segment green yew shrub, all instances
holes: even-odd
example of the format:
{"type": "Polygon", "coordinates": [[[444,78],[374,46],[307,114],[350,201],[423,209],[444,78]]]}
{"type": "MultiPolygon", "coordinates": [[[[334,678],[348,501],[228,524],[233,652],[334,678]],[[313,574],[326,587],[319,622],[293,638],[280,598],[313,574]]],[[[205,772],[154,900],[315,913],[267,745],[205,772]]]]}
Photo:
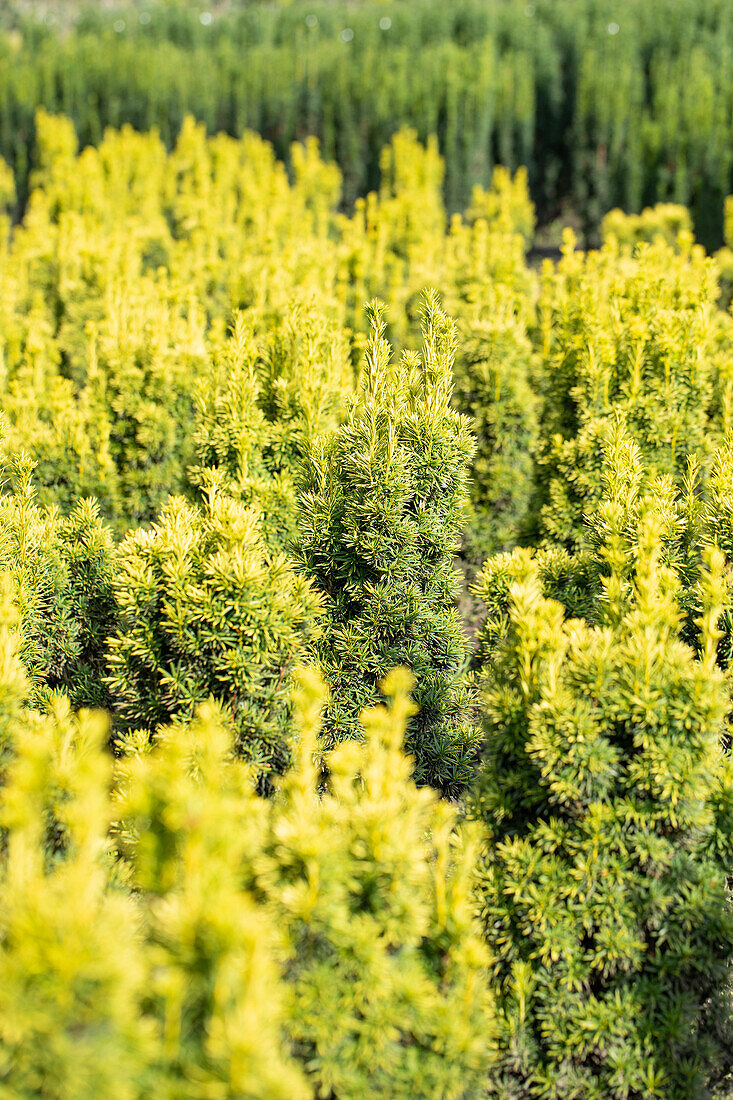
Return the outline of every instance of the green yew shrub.
{"type": "Polygon", "coordinates": [[[74,706],[107,706],[110,700],[104,684],[105,645],[116,624],[117,607],[112,585],[116,568],[116,552],[109,529],[100,520],[96,501],[80,501],[68,517],[53,509],[43,509],[35,502],[34,463],[23,453],[3,457],[0,472],[6,488],[0,499],[0,569],[8,573],[17,614],[18,652],[29,680],[29,703],[43,707],[52,692],[64,692],[74,706]]]}
{"type": "Polygon", "coordinates": [[[5,572],[0,577],[0,655],[2,659],[2,673],[0,677],[0,781],[5,782],[5,768],[15,749],[17,734],[16,726],[23,713],[23,709],[29,693],[29,681],[23,665],[18,656],[18,613],[13,601],[12,580],[5,572]]]}
{"type": "Polygon", "coordinates": [[[535,356],[524,320],[517,316],[514,295],[493,287],[493,293],[485,292],[461,327],[461,352],[455,376],[455,403],[460,410],[472,417],[476,441],[476,453],[472,464],[470,489],[471,507],[464,534],[462,554],[472,567],[480,566],[488,555],[507,550],[516,544],[527,522],[530,509],[534,502],[534,459],[538,433],[539,403],[535,356]]]}
{"type": "Polygon", "coordinates": [[[151,529],[131,532],[120,546],[115,587],[119,608],[119,628],[108,644],[108,680],[116,721],[123,730],[145,729],[151,732],[174,717],[191,718],[197,704],[211,698],[220,701],[233,731],[236,749],[264,775],[284,770],[289,760],[288,690],[290,673],[316,629],[321,602],[307,580],[294,574],[285,556],[269,552],[262,541],[259,513],[224,495],[219,485],[212,481],[200,507],[173,497],[151,529]]]}
{"type": "MultiPolygon", "coordinates": [[[[487,559],[474,588],[486,611],[473,660],[474,668],[483,669],[509,626],[509,597],[512,584],[525,578],[528,568],[535,568],[544,596],[562,603],[566,616],[598,624],[605,614],[604,584],[613,572],[629,590],[635,567],[639,521],[644,514],[653,513],[659,526],[660,554],[665,565],[673,569],[681,582],[675,599],[681,614],[680,636],[695,649],[698,645],[697,619],[701,611],[700,582],[705,554],[713,547],[723,552],[726,568],[733,564],[733,545],[730,532],[733,503],[733,438],[729,435],[713,455],[707,471],[690,455],[681,487],[668,475],[649,478],[639,449],[620,417],[609,426],[603,446],[599,476],[602,498],[585,516],[582,548],[571,552],[554,544],[531,551],[519,549],[487,559]]],[[[723,582],[724,596],[719,624],[718,663],[727,669],[733,652],[733,595],[728,567],[723,582]]]]}
{"type": "Polygon", "coordinates": [[[476,787],[472,809],[486,829],[479,900],[501,1006],[501,1062],[490,1091],[501,1097],[588,1098],[664,1097],[668,1100],[707,1096],[712,1080],[723,1071],[730,1052],[728,985],[733,946],[733,920],[726,883],[733,857],[733,765],[720,744],[730,699],[716,661],[717,623],[723,594],[720,553],[714,552],[701,579],[700,658],[679,638],[678,577],[661,562],[659,517],[646,516],[640,522],[631,586],[615,569],[604,580],[598,626],[564,619],[562,606],[543,597],[540,578],[532,565],[511,589],[508,632],[494,653],[486,699],[486,757],[476,787]]]}
{"type": "Polygon", "coordinates": [[[555,544],[533,548],[519,548],[490,557],[483,565],[474,589],[484,608],[484,620],[478,634],[472,666],[483,670],[491,660],[494,650],[509,628],[510,593],[514,582],[523,582],[532,571],[541,585],[543,596],[562,604],[566,617],[596,624],[604,613],[602,580],[614,568],[628,586],[633,573],[639,519],[644,510],[653,510],[660,524],[660,540],[665,563],[673,565],[685,580],[679,594],[684,598],[698,579],[700,545],[685,520],[684,507],[694,496],[689,492],[682,499],[670,477],[659,478],[647,484],[640,448],[630,436],[620,415],[605,426],[597,477],[601,499],[584,517],[581,546],[571,551],[555,544]]]}
{"type": "Polygon", "coordinates": [[[724,235],[724,246],[716,252],[715,257],[720,270],[721,299],[720,304],[725,308],[729,308],[733,294],[733,196],[729,195],[725,198],[724,209],[724,219],[723,223],[724,235]]]}
{"type": "Polygon", "coordinates": [[[445,212],[441,189],[445,168],[434,137],[429,138],[425,146],[421,146],[416,130],[404,129],[394,134],[390,143],[384,146],[380,154],[380,181],[379,198],[385,222],[390,226],[390,246],[398,256],[409,258],[411,249],[420,244],[431,234],[443,234],[445,226],[445,212]]]}
{"type": "Polygon", "coordinates": [[[313,675],[303,681],[299,700],[301,736],[296,769],[286,777],[281,800],[272,812],[261,881],[269,892],[290,941],[286,977],[292,988],[288,1032],[320,1095],[443,1098],[476,1096],[483,1088],[494,1031],[485,968],[488,961],[472,926],[473,836],[455,835],[456,813],[424,788],[418,791],[411,780],[412,762],[401,752],[406,723],[416,709],[407,695],[415,680],[404,670],[394,670],[380,686],[392,703],[363,712],[364,744],[345,743],[328,755],[329,789],[320,805],[312,799],[319,776],[313,763],[317,730],[313,675]]]}
{"type": "Polygon", "coordinates": [[[418,714],[410,723],[407,745],[415,757],[416,778],[449,793],[459,791],[469,778],[478,735],[468,719],[461,670],[468,651],[456,610],[458,583],[453,560],[466,502],[467,468],[474,446],[466,419],[450,407],[455,328],[429,293],[424,309],[424,357],[406,352],[398,364],[391,364],[382,306],[375,303],[369,308],[373,329],[364,364],[361,393],[336,433],[315,440],[305,465],[301,503],[299,554],[302,566],[325,600],[324,634],[310,650],[332,692],[323,723],[327,746],[358,733],[360,711],[377,698],[377,682],[396,664],[406,664],[416,674],[418,714]]]}
{"type": "Polygon", "coordinates": [[[12,170],[4,160],[0,157],[0,208],[4,214],[15,205],[16,198],[16,192],[14,175],[12,170]]]}

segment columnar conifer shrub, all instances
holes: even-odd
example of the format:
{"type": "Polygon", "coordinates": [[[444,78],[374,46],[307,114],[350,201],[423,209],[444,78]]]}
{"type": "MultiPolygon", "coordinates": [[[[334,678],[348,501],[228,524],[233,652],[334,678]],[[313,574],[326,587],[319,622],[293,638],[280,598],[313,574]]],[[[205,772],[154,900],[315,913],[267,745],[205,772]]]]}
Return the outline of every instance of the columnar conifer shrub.
{"type": "Polygon", "coordinates": [[[15,181],[13,172],[9,165],[0,157],[0,207],[5,213],[15,203],[16,197],[15,181]]]}
{"type": "MultiPolygon", "coordinates": [[[[660,543],[665,564],[672,565],[681,577],[680,600],[691,598],[699,577],[702,546],[715,543],[715,539],[703,540],[700,524],[695,523],[691,514],[697,486],[690,482],[684,495],[678,492],[671,478],[646,479],[639,446],[629,435],[620,417],[608,424],[602,442],[598,480],[602,498],[584,517],[581,547],[570,551],[556,544],[534,548],[520,548],[492,556],[484,564],[474,590],[484,605],[485,614],[473,660],[474,668],[482,669],[487,665],[499,640],[506,635],[510,623],[509,612],[511,585],[525,580],[532,571],[542,587],[543,596],[562,604],[567,617],[595,624],[604,617],[603,583],[613,569],[628,587],[635,568],[639,520],[644,512],[653,511],[659,524],[660,543]]],[[[692,622],[692,638],[698,633],[692,622]]]]}
{"type": "MultiPolygon", "coordinates": [[[[694,456],[690,456],[682,485],[678,487],[670,476],[648,477],[638,444],[630,437],[620,418],[610,429],[603,448],[600,475],[602,499],[585,517],[583,548],[570,552],[556,545],[496,555],[485,562],[474,590],[485,606],[486,618],[479,632],[473,667],[483,669],[508,626],[509,595],[512,584],[525,578],[532,559],[544,596],[562,603],[568,618],[581,618],[590,623],[602,623],[605,612],[604,586],[612,573],[630,589],[637,558],[638,527],[642,516],[652,512],[659,527],[660,554],[665,565],[675,570],[680,582],[676,599],[681,615],[681,637],[694,648],[698,648],[701,575],[705,554],[714,548],[723,552],[726,568],[733,562],[733,547],[730,534],[733,503],[733,441],[729,435],[713,456],[707,474],[694,456]]],[[[720,666],[727,669],[733,650],[733,599],[729,571],[725,573],[717,652],[720,666]]]]}
{"type": "MultiPolygon", "coordinates": [[[[274,952],[276,935],[254,897],[239,882],[240,861],[256,853],[259,834],[248,772],[214,767],[212,759],[226,754],[227,734],[222,724],[192,727],[190,739],[176,739],[144,787],[141,778],[129,784],[128,837],[138,807],[148,811],[150,832],[140,839],[131,868],[114,862],[109,829],[121,809],[119,797],[112,799],[112,759],[100,744],[109,735],[104,718],[87,713],[77,719],[57,702],[53,713],[43,718],[14,715],[14,755],[0,813],[6,844],[0,857],[0,903],[2,914],[0,945],[0,1066],[6,1095],[29,1100],[41,1096],[54,1100],[145,1100],[149,1096],[178,1097],[223,1090],[224,1095],[303,1100],[311,1095],[282,1042],[283,998],[274,952]],[[192,781],[186,770],[194,744],[206,775],[224,780],[221,789],[192,781]],[[64,839],[62,849],[49,849],[49,825],[64,839]],[[170,853],[150,840],[176,837],[170,853]]],[[[8,671],[7,633],[2,642],[5,679],[8,671]]]]}
{"type": "Polygon", "coordinates": [[[73,120],[59,115],[55,115],[39,107],[35,115],[35,154],[36,166],[30,178],[31,189],[41,188],[52,195],[57,188],[64,188],[69,178],[68,168],[78,152],[78,140],[73,120]]]}
{"type": "MultiPolygon", "coordinates": [[[[485,194],[485,215],[470,221],[470,211],[465,222],[458,214],[451,218],[440,267],[436,277],[451,310],[461,319],[471,320],[477,312],[483,321],[490,321],[497,294],[511,301],[518,320],[532,328],[536,327],[536,300],[539,288],[535,272],[527,267],[525,258],[526,242],[522,232],[526,207],[517,195],[519,209],[515,205],[514,183],[520,181],[510,181],[512,191],[494,184],[485,194]]],[[[494,178],[502,178],[497,168],[494,178]]]]}
{"type": "Polygon", "coordinates": [[[714,413],[721,403],[716,393],[719,327],[713,310],[717,295],[715,265],[695,246],[678,255],[661,241],[639,248],[634,256],[620,255],[613,237],[599,253],[576,254],[569,234],[557,272],[547,266],[540,306],[545,362],[545,397],[540,429],[538,527],[540,537],[573,550],[583,539],[583,514],[600,500],[603,445],[612,421],[620,416],[640,448],[648,475],[669,474],[681,485],[689,453],[696,453],[704,467],[721,438],[723,425],[714,413]]]}
{"type": "Polygon", "coordinates": [[[216,707],[206,703],[193,721],[162,733],[153,751],[132,754],[120,763],[117,840],[128,865],[129,882],[138,899],[137,917],[141,927],[140,955],[147,985],[141,991],[141,1006],[154,1037],[146,1068],[153,1095],[188,1096],[194,1087],[202,1093],[247,1097],[271,1096],[277,1100],[305,1100],[313,1095],[288,1053],[284,1035],[286,991],[281,982],[282,936],[256,889],[256,872],[267,830],[266,803],[254,794],[251,767],[232,759],[229,721],[216,707]]]}
{"type": "Polygon", "coordinates": [[[733,769],[720,744],[729,698],[716,664],[722,559],[714,553],[702,582],[701,656],[679,640],[678,578],[660,562],[658,522],[652,517],[641,521],[632,589],[613,571],[604,583],[605,615],[597,627],[564,620],[562,606],[543,597],[535,569],[512,587],[509,630],[494,656],[487,696],[487,755],[477,785],[473,810],[486,826],[480,901],[487,941],[493,952],[502,1014],[501,1069],[491,1082],[496,1096],[614,1098],[657,1096],[678,1100],[707,1095],[731,1048],[725,1030],[733,919],[725,885],[733,857],[733,769]]]}
{"type": "Polygon", "coordinates": [[[455,404],[463,412],[472,416],[476,442],[470,487],[471,509],[464,535],[463,555],[474,567],[480,565],[488,555],[514,547],[527,521],[534,496],[534,456],[537,444],[539,406],[536,357],[523,319],[517,315],[516,297],[512,291],[499,287],[483,293],[461,326],[461,347],[455,374],[455,404]]]}
{"type": "Polygon", "coordinates": [[[381,686],[391,703],[363,712],[364,744],[345,743],[328,755],[329,789],[319,805],[312,798],[320,777],[313,763],[317,731],[313,674],[304,679],[299,699],[301,736],[296,769],[286,777],[281,799],[271,813],[261,879],[290,938],[286,977],[292,987],[288,1031],[320,1094],[356,1098],[368,1093],[383,1097],[472,1097],[482,1092],[493,1039],[490,996],[484,970],[488,962],[472,926],[473,833],[454,834],[456,813],[427,789],[416,789],[411,779],[412,763],[401,751],[406,725],[416,709],[407,694],[415,682],[404,669],[391,672],[381,686]]]}
{"type": "MultiPolygon", "coordinates": [[[[143,278],[113,286],[114,306],[101,324],[89,326],[88,370],[85,389],[92,407],[91,418],[104,418],[109,425],[107,446],[114,466],[117,496],[113,503],[113,517],[124,520],[124,528],[151,521],[170,493],[180,493],[186,484],[186,470],[193,457],[190,426],[194,413],[193,381],[208,369],[207,347],[204,340],[205,316],[199,305],[177,289],[157,290],[152,279],[143,278]]],[[[105,483],[97,490],[104,500],[105,483]]]]}
{"type": "Polygon", "coordinates": [[[351,363],[348,333],[335,322],[317,300],[311,299],[295,303],[280,322],[271,326],[263,338],[259,371],[261,390],[260,403],[268,420],[278,426],[281,436],[277,450],[280,463],[293,467],[299,463],[309,440],[317,434],[337,427],[343,417],[346,400],[353,390],[354,370],[351,363]]]}
{"type": "Polygon", "coordinates": [[[317,134],[344,172],[348,202],[375,185],[381,148],[399,126],[418,127],[422,139],[434,132],[446,161],[445,198],[450,209],[466,208],[474,180],[486,185],[495,158],[507,165],[528,164],[533,191],[547,213],[571,202],[593,229],[611,206],[637,211],[648,201],[685,202],[711,244],[720,243],[722,199],[731,189],[731,86],[727,66],[730,36],[727,7],[702,0],[657,0],[652,10],[626,6],[616,25],[602,0],[556,0],[528,11],[499,0],[419,0],[391,14],[392,24],[385,29],[381,0],[348,9],[329,3],[249,4],[216,11],[213,24],[201,26],[197,10],[178,3],[161,4],[150,24],[139,24],[134,4],[106,10],[87,6],[83,21],[72,27],[75,0],[59,6],[59,26],[45,29],[6,4],[2,13],[16,30],[0,43],[7,63],[2,74],[2,100],[7,106],[0,124],[0,151],[18,172],[21,195],[26,193],[35,106],[74,113],[82,144],[98,143],[107,125],[128,121],[139,128],[157,127],[167,144],[173,142],[188,111],[212,130],[239,135],[246,127],[274,137],[279,158],[287,157],[292,140],[304,133],[317,134]],[[317,12],[318,24],[308,27],[304,19],[317,12]],[[346,29],[354,35],[347,44],[338,39],[346,29]]]}
{"type": "Polygon", "coordinates": [[[18,651],[29,681],[29,700],[33,706],[43,706],[52,692],[64,692],[75,706],[107,706],[110,700],[103,682],[106,640],[116,626],[116,600],[112,589],[117,560],[110,530],[101,522],[95,501],[80,501],[68,517],[53,509],[43,509],[36,503],[32,461],[25,454],[4,456],[0,470],[6,492],[0,499],[0,569],[8,573],[17,614],[18,651]]]}
{"type": "Polygon", "coordinates": [[[367,1093],[384,1098],[473,1098],[482,1090],[489,1061],[493,1028],[486,974],[487,957],[472,922],[472,837],[452,838],[456,814],[427,789],[417,790],[410,779],[411,762],[400,752],[406,721],[413,708],[406,693],[412,678],[397,671],[384,684],[393,704],[365,713],[365,743],[347,742],[328,756],[329,789],[319,798],[320,770],[314,763],[321,692],[312,673],[303,677],[297,701],[300,745],[279,797],[266,803],[254,795],[248,770],[227,758],[225,741],[210,711],[186,730],[163,734],[155,750],[125,763],[127,793],[123,804],[134,883],[141,894],[142,915],[154,948],[155,976],[150,994],[158,1018],[181,1020],[170,1040],[180,1051],[181,1073],[226,1074],[226,1058],[259,1050],[259,1036],[228,1008],[246,981],[259,981],[257,1011],[266,1012],[271,1002],[251,944],[242,932],[263,918],[263,951],[276,928],[282,939],[277,954],[284,985],[287,1037],[315,1095],[357,1100],[367,1093]]]}
{"type": "Polygon", "coordinates": [[[601,226],[601,237],[605,243],[612,235],[621,246],[631,249],[643,242],[651,243],[659,237],[671,246],[688,247],[691,239],[692,223],[688,209],[677,204],[667,203],[660,203],[653,207],[646,208],[639,214],[628,214],[619,209],[610,210],[603,219],[601,226]]]}
{"type": "Polygon", "coordinates": [[[2,340],[5,370],[2,394],[3,413],[6,418],[6,448],[13,452],[27,451],[36,462],[35,475],[39,504],[55,504],[69,512],[80,497],[95,495],[108,515],[113,513],[117,503],[116,473],[109,446],[109,418],[96,402],[90,401],[90,393],[79,395],[72,381],[61,373],[62,355],[52,322],[48,316],[48,303],[35,288],[30,304],[23,294],[16,301],[12,291],[12,279],[5,282],[7,294],[2,340]]]}
{"type": "Polygon", "coordinates": [[[0,628],[0,730],[13,749],[0,808],[0,1071],[7,1096],[56,1100],[131,1100],[216,1095],[297,1100],[328,1095],[357,1100],[368,1091],[378,1097],[472,1100],[483,1088],[491,1054],[493,1011],[486,981],[487,954],[474,921],[472,896],[475,837],[469,831],[454,836],[455,814],[430,791],[416,789],[400,747],[410,706],[406,674],[393,674],[386,686],[393,704],[365,715],[365,742],[344,744],[329,760],[330,789],[319,793],[320,771],[313,765],[321,690],[306,676],[297,705],[303,739],[280,798],[265,801],[254,792],[252,766],[232,756],[228,721],[208,703],[193,721],[164,731],[153,748],[138,741],[113,769],[104,718],[87,713],[77,718],[60,699],[44,717],[21,707],[25,686],[5,618],[0,628]]]}
{"type": "Polygon", "coordinates": [[[283,467],[278,451],[278,430],[267,419],[261,407],[261,388],[257,373],[259,351],[252,327],[241,313],[236,319],[233,333],[216,352],[210,373],[198,382],[196,396],[196,423],[194,441],[196,463],[190,470],[191,481],[199,489],[212,477],[216,478],[226,493],[244,504],[259,509],[262,515],[262,534],[267,545],[282,550],[290,545],[297,526],[297,502],[294,484],[290,471],[283,467]]]}
{"type": "Polygon", "coordinates": [[[524,229],[534,213],[521,171],[513,179],[507,171],[496,168],[489,191],[477,190],[465,224],[458,216],[452,218],[440,280],[448,310],[458,318],[459,345],[455,365],[454,405],[471,419],[476,438],[476,454],[471,468],[470,493],[471,509],[465,525],[462,555],[473,571],[490,553],[515,545],[534,506],[534,465],[543,380],[540,359],[535,350],[537,279],[526,266],[524,229]]]}
{"type": "Polygon", "coordinates": [[[191,718],[197,704],[211,698],[220,701],[233,733],[235,748],[265,776],[282,771],[289,761],[288,689],[290,672],[316,631],[320,600],[306,579],[294,574],[285,556],[268,551],[262,540],[259,512],[227,496],[212,481],[200,507],[173,497],[151,529],[132,532],[120,545],[115,590],[119,607],[119,629],[109,642],[109,684],[116,718],[122,730],[154,730],[174,717],[191,718]]]}
{"type": "Polygon", "coordinates": [[[314,442],[305,467],[301,503],[299,555],[304,569],[325,600],[324,634],[311,651],[333,693],[325,714],[324,735],[328,746],[357,733],[360,710],[377,698],[377,684],[390,668],[402,662],[416,673],[418,714],[410,724],[407,746],[415,756],[416,778],[449,793],[459,791],[469,778],[477,735],[467,717],[460,670],[468,653],[455,606],[458,584],[453,559],[466,502],[467,470],[474,444],[466,419],[450,407],[455,339],[455,326],[439,308],[435,295],[429,293],[424,307],[424,354],[405,353],[398,364],[390,363],[383,308],[375,302],[369,309],[373,329],[364,364],[361,392],[338,431],[314,442]]]}
{"type": "Polygon", "coordinates": [[[355,327],[363,327],[362,306],[365,299],[380,298],[390,302],[389,326],[393,339],[405,347],[419,329],[421,296],[425,286],[441,282],[440,271],[446,244],[446,213],[441,192],[444,164],[433,141],[422,145],[413,129],[397,132],[380,155],[381,180],[379,188],[356,201],[353,216],[340,218],[340,280],[348,314],[355,327]]]}
{"type": "Polygon", "coordinates": [[[466,211],[466,220],[471,223],[483,218],[489,225],[497,224],[521,235],[526,245],[530,244],[534,234],[536,222],[534,205],[530,197],[528,185],[528,175],[525,167],[519,167],[514,175],[503,165],[497,165],[493,170],[490,187],[486,188],[479,184],[474,185],[470,204],[466,211]]]}
{"type": "Polygon", "coordinates": [[[0,652],[3,662],[2,666],[3,672],[0,678],[0,781],[5,782],[5,767],[15,750],[17,734],[16,725],[23,712],[23,707],[28,697],[30,685],[23,665],[18,656],[18,638],[17,633],[18,613],[14,604],[11,578],[5,572],[0,578],[0,652]]]}
{"type": "Polygon", "coordinates": [[[725,201],[723,229],[724,245],[716,254],[716,260],[720,269],[721,299],[720,304],[724,307],[729,307],[733,293],[733,195],[728,195],[725,201]]]}
{"type": "MultiPolygon", "coordinates": [[[[385,181],[351,215],[335,215],[339,176],[310,142],[293,150],[293,182],[269,145],[254,135],[207,137],[204,128],[187,120],[170,155],[157,135],[114,130],[80,153],[67,119],[45,115],[38,118],[42,161],[22,226],[16,227],[0,263],[0,341],[6,372],[0,382],[12,450],[26,449],[37,462],[38,501],[71,510],[79,496],[95,496],[118,536],[134,524],[151,522],[169,492],[189,492],[188,466],[220,460],[194,453],[191,425],[196,394],[208,402],[207,424],[222,411],[222,334],[234,311],[241,313],[257,347],[258,402],[268,421],[280,425],[268,447],[268,467],[277,475],[298,464],[303,434],[337,426],[352,378],[349,329],[361,330],[363,298],[379,294],[391,302],[392,332],[403,346],[419,331],[420,296],[425,285],[438,285],[470,341],[473,328],[507,324],[507,352],[517,343],[516,371],[506,371],[510,388],[515,372],[523,391],[525,327],[534,327],[534,279],[524,263],[525,231],[531,206],[522,175],[497,171],[466,222],[455,214],[448,230],[440,189],[442,162],[433,145],[423,146],[411,132],[397,133],[384,155],[385,181]]],[[[465,387],[458,359],[457,408],[482,419],[481,392],[468,365],[465,387]]]]}
{"type": "Polygon", "coordinates": [[[103,1094],[115,1100],[138,1100],[140,1078],[134,1088],[147,1035],[138,1010],[142,972],[134,929],[137,921],[133,900],[110,890],[107,831],[112,820],[111,760],[100,751],[108,730],[104,716],[86,711],[80,718],[71,714],[67,701],[57,696],[43,716],[26,707],[33,691],[17,652],[20,638],[10,576],[3,574],[0,598],[0,760],[2,787],[0,816],[0,1080],[5,1094],[25,1100],[41,1096],[54,1100],[90,1100],[103,1094]]]}
{"type": "Polygon", "coordinates": [[[247,504],[256,504],[262,513],[263,534],[268,545],[285,551],[290,548],[297,532],[297,500],[294,476],[313,435],[336,427],[353,380],[348,345],[343,333],[324,313],[312,306],[294,306],[288,316],[258,342],[251,322],[241,313],[237,316],[231,336],[214,353],[212,368],[197,385],[197,410],[194,443],[197,463],[191,470],[191,480],[199,486],[212,470],[217,471],[227,493],[247,504]]]}
{"type": "MultiPolygon", "coordinates": [[[[0,1077],[5,1095],[27,1100],[42,1096],[52,1100],[93,1100],[101,1096],[116,1100],[139,1100],[145,1088],[145,1059],[150,1057],[150,1027],[141,1017],[142,993],[146,977],[138,936],[139,917],[133,897],[109,888],[107,832],[114,813],[110,798],[111,762],[99,749],[108,732],[104,717],[88,712],[77,721],[57,700],[52,714],[42,717],[16,714],[12,724],[14,753],[0,809],[4,846],[0,862],[0,1077]],[[52,833],[63,834],[66,852],[61,856],[48,841],[52,833]]],[[[12,650],[7,632],[3,630],[3,725],[8,719],[8,657],[12,650]]]]}
{"type": "Polygon", "coordinates": [[[444,173],[444,163],[439,153],[436,139],[430,138],[424,148],[418,141],[417,133],[413,130],[404,130],[397,133],[389,144],[384,147],[380,156],[381,179],[379,197],[386,224],[391,225],[389,246],[399,255],[408,259],[411,247],[418,245],[428,237],[443,234],[445,222],[445,213],[441,190],[444,173]]]}
{"type": "Polygon", "coordinates": [[[390,302],[389,334],[399,347],[409,347],[412,340],[419,338],[422,295],[426,286],[437,286],[457,316],[465,306],[476,308],[483,303],[482,320],[490,319],[491,302],[482,303],[488,289],[498,284],[512,290],[518,315],[523,318],[534,293],[533,280],[525,266],[526,234],[535,214],[521,169],[514,177],[504,169],[496,168],[487,189],[477,187],[465,221],[458,213],[448,219],[439,188],[444,164],[433,143],[421,144],[411,130],[398,132],[382,155],[383,178],[381,188],[356,201],[353,216],[339,218],[339,294],[344,298],[348,323],[360,329],[362,301],[376,297],[390,302]]]}

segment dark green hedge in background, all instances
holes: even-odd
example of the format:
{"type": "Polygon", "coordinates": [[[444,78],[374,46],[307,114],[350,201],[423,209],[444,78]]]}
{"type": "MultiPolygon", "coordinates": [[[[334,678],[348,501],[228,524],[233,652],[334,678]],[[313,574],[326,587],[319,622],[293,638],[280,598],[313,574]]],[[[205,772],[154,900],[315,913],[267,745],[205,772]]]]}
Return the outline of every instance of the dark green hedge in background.
{"type": "Polygon", "coordinates": [[[369,0],[356,4],[303,0],[282,4],[231,2],[188,3],[141,0],[102,11],[99,5],[10,3],[3,6],[0,45],[0,152],[18,173],[20,205],[24,201],[33,149],[33,115],[38,104],[72,116],[82,143],[98,142],[105,126],[128,122],[143,130],[157,125],[167,143],[174,138],[187,111],[204,121],[211,131],[254,129],[273,142],[279,156],[287,157],[291,141],[315,133],[345,173],[345,202],[377,184],[379,151],[397,128],[412,124],[422,138],[437,132],[446,164],[446,202],[451,209],[465,208],[474,182],[487,183],[493,163],[526,164],[541,223],[574,209],[592,236],[603,213],[616,204],[630,211],[666,198],[690,206],[699,238],[711,248],[722,243],[722,199],[733,187],[733,6],[726,0],[458,0],[369,0]]]}

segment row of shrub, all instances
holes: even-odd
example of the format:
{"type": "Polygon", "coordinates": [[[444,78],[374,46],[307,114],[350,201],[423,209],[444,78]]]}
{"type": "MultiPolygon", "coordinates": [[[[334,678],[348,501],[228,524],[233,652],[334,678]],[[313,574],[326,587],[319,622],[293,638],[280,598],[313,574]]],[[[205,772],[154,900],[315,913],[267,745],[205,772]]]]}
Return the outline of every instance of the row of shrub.
{"type": "Polygon", "coordinates": [[[22,204],[33,165],[33,114],[38,106],[72,116],[83,144],[99,144],[106,126],[157,127],[167,146],[173,144],[187,112],[204,122],[209,132],[225,131],[238,138],[247,127],[273,142],[279,158],[288,158],[291,142],[314,134],[343,171],[347,203],[378,185],[380,151],[397,129],[414,126],[423,141],[435,133],[446,162],[445,199],[450,210],[466,208],[473,184],[488,185],[494,164],[528,168],[532,194],[544,224],[569,206],[578,212],[585,232],[596,233],[601,217],[615,204],[636,213],[646,204],[668,201],[689,205],[699,238],[712,247],[722,244],[722,199],[733,187],[731,152],[733,17],[725,0],[661,0],[652,5],[608,4],[606,0],[458,0],[448,6],[436,0],[369,0],[346,6],[326,0],[296,0],[288,5],[236,4],[225,7],[159,2],[74,6],[75,23],[62,6],[36,6],[38,17],[18,16],[0,44],[0,154],[15,168],[22,204]]]}
{"type": "MultiPolygon", "coordinates": [[[[258,773],[238,755],[227,709],[208,702],[191,718],[155,731],[129,730],[107,751],[108,725],[96,711],[73,715],[58,694],[39,712],[22,705],[32,697],[15,650],[20,633],[6,597],[2,631],[2,772],[0,883],[0,1070],[7,1095],[28,1098],[250,1096],[419,1097],[689,1097],[725,1096],[731,1049],[730,961],[733,956],[733,914],[726,884],[733,857],[733,770],[724,739],[731,688],[718,664],[721,614],[729,616],[731,599],[720,550],[707,552],[695,588],[697,629],[687,645],[683,575],[668,565],[663,516],[651,505],[625,543],[613,528],[594,559],[603,589],[587,619],[566,619],[564,606],[544,594],[548,579],[529,554],[514,557],[501,627],[483,640],[484,756],[474,773],[462,814],[410,778],[414,765],[399,747],[418,709],[409,701],[410,675],[393,672],[382,685],[392,705],[363,712],[361,726],[317,728],[324,692],[313,672],[296,677],[294,761],[270,798],[257,793],[258,773]],[[342,731],[348,740],[324,753],[342,731]]],[[[610,499],[599,512],[618,519],[622,510],[610,499]]]]}
{"type": "Polygon", "coordinates": [[[70,122],[41,113],[35,187],[20,227],[4,219],[0,257],[0,389],[5,420],[0,567],[7,577],[0,650],[0,1086],[11,1097],[364,1096],[608,1098],[725,1096],[731,1067],[733,922],[727,884],[733,861],[733,775],[728,748],[733,607],[732,318],[719,307],[721,264],[694,244],[687,213],[678,206],[607,218],[601,251],[582,254],[568,233],[561,261],[534,272],[524,261],[534,217],[524,174],[497,170],[461,217],[445,218],[438,147],[401,132],[383,152],[380,188],[343,213],[340,175],[311,142],[292,149],[293,180],[258,136],[209,138],[191,119],[168,154],[158,136],[116,131],[80,154],[70,122]],[[476,595],[462,596],[456,550],[476,595]]]}

